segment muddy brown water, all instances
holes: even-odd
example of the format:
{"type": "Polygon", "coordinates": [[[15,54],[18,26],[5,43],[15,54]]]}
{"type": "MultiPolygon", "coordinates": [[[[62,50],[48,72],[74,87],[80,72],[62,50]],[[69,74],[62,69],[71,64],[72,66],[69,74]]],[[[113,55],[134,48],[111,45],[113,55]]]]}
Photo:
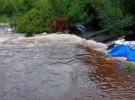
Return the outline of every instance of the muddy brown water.
{"type": "Polygon", "coordinates": [[[63,45],[39,45],[31,46],[26,43],[23,45],[19,43],[8,43],[6,44],[2,44],[0,50],[0,100],[135,100],[135,82],[133,77],[131,73],[127,73],[119,68],[119,63],[108,57],[107,57],[100,53],[90,49],[85,49],[79,46],[63,45]]]}

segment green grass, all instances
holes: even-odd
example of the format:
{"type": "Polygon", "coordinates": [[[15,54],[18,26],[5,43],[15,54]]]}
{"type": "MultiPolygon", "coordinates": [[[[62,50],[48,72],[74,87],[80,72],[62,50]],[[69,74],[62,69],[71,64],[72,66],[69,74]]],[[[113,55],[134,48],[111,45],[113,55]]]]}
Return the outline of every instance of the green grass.
{"type": "Polygon", "coordinates": [[[130,72],[134,71],[133,70],[133,68],[131,64],[131,63],[127,62],[124,67],[125,71],[130,72]]]}
{"type": "Polygon", "coordinates": [[[126,62],[124,66],[124,70],[127,72],[131,72],[134,76],[135,74],[135,66],[130,62],[126,62]]]}

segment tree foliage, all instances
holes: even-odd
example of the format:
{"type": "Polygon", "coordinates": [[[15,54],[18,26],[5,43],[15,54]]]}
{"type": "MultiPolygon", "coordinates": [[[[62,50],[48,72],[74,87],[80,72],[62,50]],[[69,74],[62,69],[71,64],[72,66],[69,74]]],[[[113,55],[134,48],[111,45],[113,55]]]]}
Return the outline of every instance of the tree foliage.
{"type": "Polygon", "coordinates": [[[102,28],[113,33],[118,33],[122,31],[123,27],[125,27],[131,24],[135,13],[135,4],[134,0],[0,0],[0,16],[7,16],[10,21],[11,26],[15,28],[15,30],[19,32],[26,33],[26,35],[32,35],[36,33],[40,33],[45,31],[48,32],[53,32],[52,24],[54,20],[54,19],[58,17],[67,19],[70,25],[72,25],[79,22],[92,22],[92,20],[93,16],[98,18],[102,20],[99,23],[102,28]],[[87,9],[89,8],[88,4],[92,6],[94,8],[95,12],[94,13],[91,9],[87,9]]]}

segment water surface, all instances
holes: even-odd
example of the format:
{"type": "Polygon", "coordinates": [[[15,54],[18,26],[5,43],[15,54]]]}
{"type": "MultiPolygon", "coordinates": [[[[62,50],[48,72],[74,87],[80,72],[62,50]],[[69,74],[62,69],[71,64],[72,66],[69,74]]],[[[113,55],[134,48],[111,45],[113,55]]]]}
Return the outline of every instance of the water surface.
{"type": "MultiPolygon", "coordinates": [[[[102,54],[91,49],[85,49],[79,45],[75,43],[72,46],[72,43],[66,44],[70,41],[63,42],[63,39],[57,43],[53,43],[55,42],[47,40],[48,37],[43,40],[46,41],[41,44],[37,42],[36,38],[31,39],[33,40],[27,39],[21,40],[17,39],[14,41],[7,40],[7,42],[1,43],[0,52],[0,100],[135,100],[135,86],[134,79],[132,78],[130,73],[127,73],[119,69],[119,67],[115,61],[107,57],[102,54]],[[58,44],[61,42],[63,44],[58,44]]],[[[12,35],[9,39],[13,37],[12,35]]],[[[41,43],[41,38],[40,41],[41,43]]]]}

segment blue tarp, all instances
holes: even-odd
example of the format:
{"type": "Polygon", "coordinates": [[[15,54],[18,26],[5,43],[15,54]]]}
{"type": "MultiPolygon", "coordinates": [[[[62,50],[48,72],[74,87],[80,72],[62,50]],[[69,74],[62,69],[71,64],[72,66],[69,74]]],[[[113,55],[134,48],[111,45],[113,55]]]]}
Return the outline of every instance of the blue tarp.
{"type": "Polygon", "coordinates": [[[109,56],[112,57],[125,57],[130,61],[134,61],[135,63],[135,49],[132,49],[128,46],[121,45],[117,46],[111,49],[110,53],[109,51],[109,56]]]}

